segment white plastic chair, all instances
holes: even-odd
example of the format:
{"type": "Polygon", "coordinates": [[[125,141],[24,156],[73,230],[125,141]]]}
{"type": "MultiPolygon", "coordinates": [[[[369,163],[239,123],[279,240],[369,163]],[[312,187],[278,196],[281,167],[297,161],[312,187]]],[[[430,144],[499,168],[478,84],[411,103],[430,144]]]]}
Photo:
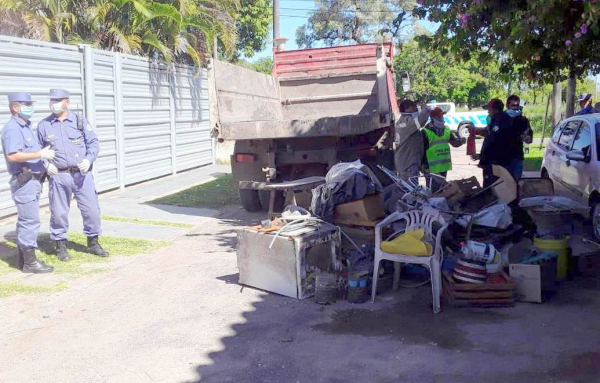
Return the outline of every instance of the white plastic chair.
{"type": "MultiPolygon", "coordinates": [[[[389,260],[397,263],[416,264],[424,266],[430,271],[433,299],[433,312],[437,314],[441,311],[440,302],[442,284],[441,277],[441,265],[443,256],[442,243],[442,235],[448,226],[440,215],[429,212],[425,212],[415,210],[404,213],[395,212],[377,225],[375,229],[376,240],[375,247],[375,258],[372,285],[372,295],[371,299],[374,303],[377,289],[377,282],[379,274],[379,265],[382,260],[389,260]],[[400,221],[405,221],[406,227],[393,235],[396,235],[418,229],[424,229],[425,235],[424,240],[434,243],[433,255],[427,257],[413,256],[389,253],[385,252],[381,249],[382,237],[382,229],[387,226],[400,221]],[[434,223],[441,227],[434,232],[434,223]]],[[[394,289],[397,291],[400,277],[400,269],[399,264],[395,264],[394,277],[394,289]]]]}

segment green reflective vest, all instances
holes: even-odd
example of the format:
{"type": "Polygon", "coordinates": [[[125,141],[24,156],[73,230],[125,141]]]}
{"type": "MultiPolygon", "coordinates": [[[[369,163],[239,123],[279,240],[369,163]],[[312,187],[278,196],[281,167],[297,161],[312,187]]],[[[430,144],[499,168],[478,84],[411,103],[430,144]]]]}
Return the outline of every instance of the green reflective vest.
{"type": "Polygon", "coordinates": [[[439,173],[451,170],[452,168],[449,140],[450,140],[451,130],[446,126],[443,133],[441,136],[436,135],[432,130],[426,128],[425,131],[429,142],[429,146],[426,152],[426,156],[430,172],[435,173],[439,173]]]}

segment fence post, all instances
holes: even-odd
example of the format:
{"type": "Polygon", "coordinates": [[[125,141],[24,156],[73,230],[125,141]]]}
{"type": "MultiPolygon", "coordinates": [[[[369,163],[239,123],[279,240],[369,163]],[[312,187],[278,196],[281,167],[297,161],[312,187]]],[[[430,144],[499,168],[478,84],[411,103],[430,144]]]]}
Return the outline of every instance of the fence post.
{"type": "MultiPolygon", "coordinates": [[[[82,44],[83,48],[84,62],[84,109],[85,117],[94,129],[96,128],[95,111],[94,69],[94,65],[92,47],[87,44],[82,44]]],[[[93,178],[98,182],[98,166],[97,159],[95,165],[92,169],[93,178]]]]}
{"type": "Polygon", "coordinates": [[[114,82],[114,100],[115,104],[116,126],[117,158],[118,176],[120,189],[125,189],[125,161],[124,138],[123,102],[122,81],[122,55],[116,51],[113,56],[114,64],[113,68],[114,82]]]}
{"type": "Polygon", "coordinates": [[[176,115],[174,93],[175,95],[175,82],[176,68],[177,67],[173,66],[173,73],[167,73],[169,82],[169,99],[170,121],[171,143],[172,174],[175,175],[177,172],[177,157],[176,134],[176,115]]]}

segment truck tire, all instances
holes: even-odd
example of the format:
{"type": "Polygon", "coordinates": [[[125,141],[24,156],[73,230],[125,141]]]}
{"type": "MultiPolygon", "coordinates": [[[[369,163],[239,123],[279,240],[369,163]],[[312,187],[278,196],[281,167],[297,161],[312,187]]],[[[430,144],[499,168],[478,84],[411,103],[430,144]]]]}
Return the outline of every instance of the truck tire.
{"type": "MultiPolygon", "coordinates": [[[[259,193],[259,198],[263,211],[269,211],[270,195],[270,191],[262,190],[259,193]]],[[[282,212],[284,208],[284,204],[285,200],[284,197],[283,192],[278,191],[276,193],[274,207],[274,212],[282,212]]]]}
{"type": "Polygon", "coordinates": [[[458,127],[458,134],[460,138],[468,139],[470,134],[469,132],[469,128],[474,125],[467,123],[465,124],[463,124],[458,127]]]}
{"type": "Polygon", "coordinates": [[[242,206],[246,211],[251,212],[256,212],[261,210],[261,205],[258,190],[248,189],[238,189],[239,198],[242,206]]]}

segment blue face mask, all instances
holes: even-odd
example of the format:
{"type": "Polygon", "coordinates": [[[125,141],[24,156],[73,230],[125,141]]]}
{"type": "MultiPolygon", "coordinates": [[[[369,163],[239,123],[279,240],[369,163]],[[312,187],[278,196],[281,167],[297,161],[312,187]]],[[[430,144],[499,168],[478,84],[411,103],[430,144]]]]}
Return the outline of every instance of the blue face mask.
{"type": "Polygon", "coordinates": [[[20,110],[18,113],[19,116],[25,120],[29,120],[33,115],[35,111],[34,107],[32,106],[21,105],[20,110]]]}
{"type": "Polygon", "coordinates": [[[507,115],[509,115],[509,117],[514,118],[521,115],[521,110],[517,109],[507,109],[506,112],[507,115]]]}

